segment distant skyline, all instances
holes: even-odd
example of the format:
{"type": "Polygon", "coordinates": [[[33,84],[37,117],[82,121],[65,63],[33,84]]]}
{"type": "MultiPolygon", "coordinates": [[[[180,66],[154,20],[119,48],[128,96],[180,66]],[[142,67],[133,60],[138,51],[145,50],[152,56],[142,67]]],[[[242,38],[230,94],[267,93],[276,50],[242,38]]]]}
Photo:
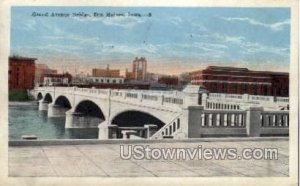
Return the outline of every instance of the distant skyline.
{"type": "Polygon", "coordinates": [[[290,49],[290,8],[194,8],[130,7],[12,7],[11,16],[11,55],[15,54],[23,56],[38,58],[37,63],[43,63],[60,71],[91,73],[90,68],[105,68],[108,63],[111,68],[118,68],[124,72],[125,68],[131,69],[131,63],[134,58],[144,56],[148,61],[148,71],[156,73],[177,74],[203,68],[210,65],[245,67],[255,70],[289,71],[290,49]],[[95,12],[100,13],[139,13],[146,16],[140,17],[131,16],[111,17],[56,17],[32,16],[33,12],[40,13],[77,13],[85,13],[91,15],[95,12]]]}

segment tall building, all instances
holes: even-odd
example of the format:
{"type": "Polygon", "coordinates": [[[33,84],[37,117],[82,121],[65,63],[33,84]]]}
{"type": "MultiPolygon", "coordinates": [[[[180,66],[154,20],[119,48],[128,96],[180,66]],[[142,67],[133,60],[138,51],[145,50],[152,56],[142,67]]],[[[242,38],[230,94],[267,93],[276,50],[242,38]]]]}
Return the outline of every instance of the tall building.
{"type": "Polygon", "coordinates": [[[34,88],[35,68],[35,62],[36,58],[32,58],[16,56],[12,56],[10,57],[9,58],[9,90],[20,89],[32,89],[34,88]]]}
{"type": "Polygon", "coordinates": [[[127,68],[125,73],[126,77],[126,79],[133,80],[144,81],[146,80],[147,68],[147,61],[145,57],[141,57],[141,58],[136,57],[133,61],[132,64],[132,72],[128,72],[127,68]]]}
{"type": "Polygon", "coordinates": [[[120,77],[120,70],[118,69],[110,69],[108,64],[106,69],[92,69],[92,76],[95,77],[120,77]]]}
{"type": "Polygon", "coordinates": [[[258,71],[252,71],[246,68],[222,67],[214,66],[210,66],[205,69],[191,72],[191,83],[194,84],[203,85],[209,91],[213,93],[218,93],[241,94],[261,95],[270,96],[280,96],[285,97],[289,96],[289,74],[282,72],[258,71]]]}

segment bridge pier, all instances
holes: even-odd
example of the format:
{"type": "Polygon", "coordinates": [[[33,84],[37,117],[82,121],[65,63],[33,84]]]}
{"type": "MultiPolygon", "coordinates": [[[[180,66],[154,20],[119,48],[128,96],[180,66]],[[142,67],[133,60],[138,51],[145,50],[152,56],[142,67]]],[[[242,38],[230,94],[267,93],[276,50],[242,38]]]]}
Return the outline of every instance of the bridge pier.
{"type": "Polygon", "coordinates": [[[260,136],[261,122],[261,112],[263,111],[263,107],[248,107],[247,109],[246,107],[247,115],[246,121],[247,135],[250,137],[258,137],[260,136]]]}
{"type": "Polygon", "coordinates": [[[40,100],[39,103],[39,109],[40,111],[44,110],[48,110],[48,102],[44,101],[45,100],[40,100]]]}
{"type": "Polygon", "coordinates": [[[99,123],[104,122],[100,118],[88,116],[83,114],[84,113],[75,112],[71,110],[65,113],[66,115],[65,128],[98,128],[99,123]]]}
{"type": "Polygon", "coordinates": [[[99,127],[98,139],[102,140],[107,139],[115,139],[117,138],[118,126],[116,125],[109,125],[106,121],[106,123],[99,124],[98,129],[99,127]]]}
{"type": "Polygon", "coordinates": [[[158,129],[157,125],[151,124],[147,124],[143,126],[146,128],[146,138],[149,138],[158,131],[158,129]]]}
{"type": "Polygon", "coordinates": [[[63,117],[67,114],[66,113],[69,109],[70,108],[65,108],[59,105],[51,104],[49,104],[48,107],[48,117],[63,117]]]}

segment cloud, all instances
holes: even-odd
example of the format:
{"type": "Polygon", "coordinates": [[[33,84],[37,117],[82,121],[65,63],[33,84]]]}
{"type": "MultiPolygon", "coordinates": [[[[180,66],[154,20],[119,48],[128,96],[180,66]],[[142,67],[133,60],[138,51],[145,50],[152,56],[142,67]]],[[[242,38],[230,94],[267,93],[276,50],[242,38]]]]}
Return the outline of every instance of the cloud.
{"type": "Polygon", "coordinates": [[[27,19],[29,20],[24,21],[17,25],[12,25],[13,28],[20,30],[24,30],[29,32],[36,31],[36,25],[37,25],[36,21],[32,19],[27,19]]]}
{"type": "Polygon", "coordinates": [[[207,32],[208,30],[208,28],[201,23],[191,22],[190,23],[192,27],[193,29],[193,27],[199,32],[207,32]]]}
{"type": "Polygon", "coordinates": [[[172,17],[168,17],[167,20],[168,21],[173,24],[178,26],[179,25],[183,22],[182,18],[178,17],[174,17],[176,16],[172,17]]]}
{"type": "Polygon", "coordinates": [[[286,47],[279,47],[269,46],[255,42],[250,42],[248,41],[244,43],[240,46],[244,49],[243,52],[244,54],[248,54],[255,55],[255,53],[270,53],[278,55],[286,58],[287,57],[289,56],[290,49],[286,47]]]}
{"type": "Polygon", "coordinates": [[[150,54],[156,54],[159,50],[158,46],[151,44],[132,45],[129,45],[117,43],[106,43],[102,42],[95,46],[97,51],[96,53],[102,55],[108,55],[115,54],[129,56],[141,55],[150,54]]]}
{"type": "Polygon", "coordinates": [[[271,29],[273,31],[279,31],[283,30],[284,27],[290,25],[290,19],[287,19],[283,21],[270,24],[261,22],[257,20],[246,17],[221,17],[221,19],[227,21],[232,22],[237,21],[242,22],[246,22],[252,25],[259,26],[260,26],[271,29]]]}
{"type": "Polygon", "coordinates": [[[207,30],[204,33],[200,34],[194,33],[190,33],[186,34],[187,37],[200,38],[205,38],[210,40],[210,42],[216,42],[221,43],[224,49],[224,46],[229,47],[224,44],[225,43],[232,43],[239,44],[245,41],[246,39],[245,37],[241,36],[236,36],[228,35],[221,33],[211,31],[207,30]]]}
{"type": "MultiPolygon", "coordinates": [[[[255,55],[258,53],[270,53],[278,55],[286,58],[289,54],[289,48],[285,47],[281,47],[265,45],[261,43],[250,41],[246,38],[242,36],[233,36],[220,33],[216,32],[208,32],[202,35],[193,34],[193,37],[197,37],[206,38],[212,41],[219,43],[220,44],[214,44],[215,46],[214,48],[219,45],[221,47],[220,49],[231,49],[233,44],[241,48],[241,52],[245,55],[255,55]]],[[[211,43],[211,46],[207,45],[203,45],[201,46],[205,51],[205,47],[211,48],[213,46],[211,43]]],[[[217,52],[219,52],[218,49],[217,52]]]]}

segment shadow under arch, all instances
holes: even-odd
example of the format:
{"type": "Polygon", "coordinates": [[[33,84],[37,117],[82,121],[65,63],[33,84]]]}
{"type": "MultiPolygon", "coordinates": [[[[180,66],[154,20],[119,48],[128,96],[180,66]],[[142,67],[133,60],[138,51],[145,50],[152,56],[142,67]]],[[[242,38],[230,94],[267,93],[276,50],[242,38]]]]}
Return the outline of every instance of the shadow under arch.
{"type": "Polygon", "coordinates": [[[43,99],[42,93],[40,91],[37,95],[37,99],[38,101],[42,99],[43,99]]]}
{"type": "Polygon", "coordinates": [[[52,103],[53,100],[51,95],[48,93],[47,93],[44,98],[44,101],[48,103],[52,103]]]}
{"type": "Polygon", "coordinates": [[[57,98],[54,103],[56,105],[60,106],[64,108],[68,108],[68,109],[72,108],[71,105],[71,104],[68,98],[64,96],[61,96],[57,97],[57,98]]]}
{"type": "Polygon", "coordinates": [[[74,110],[77,113],[79,113],[84,116],[87,116],[99,118],[103,120],[105,120],[105,117],[102,111],[98,105],[92,101],[88,100],[84,100],[77,104],[77,105],[74,110]]]}
{"type": "Polygon", "coordinates": [[[112,119],[112,124],[118,125],[120,127],[144,127],[145,124],[152,124],[157,125],[158,129],[158,130],[166,124],[161,121],[161,120],[154,116],[148,113],[140,111],[134,110],[127,110],[129,111],[125,111],[118,114],[112,119]]]}

